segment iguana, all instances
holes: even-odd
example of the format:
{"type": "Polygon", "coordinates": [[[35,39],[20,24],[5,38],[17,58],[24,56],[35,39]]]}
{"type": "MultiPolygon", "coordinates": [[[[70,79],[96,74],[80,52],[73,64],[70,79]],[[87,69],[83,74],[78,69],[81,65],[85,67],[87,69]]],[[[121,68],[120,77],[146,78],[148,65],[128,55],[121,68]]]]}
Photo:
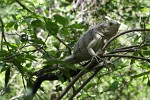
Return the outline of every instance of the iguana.
{"type": "MultiPolygon", "coordinates": [[[[74,48],[73,54],[64,58],[63,61],[67,63],[74,64],[80,63],[80,62],[84,61],[89,60],[93,57],[95,57],[96,58],[98,54],[103,53],[102,48],[107,41],[115,35],[118,31],[120,25],[119,22],[112,20],[103,22],[100,24],[94,27],[93,27],[85,32],[79,39],[76,44],[74,48]]],[[[38,75],[36,76],[42,75],[40,74],[48,71],[58,70],[56,69],[58,69],[55,65],[54,67],[50,67],[45,69],[41,69],[41,70],[34,73],[34,75],[38,75]]]]}
{"type": "Polygon", "coordinates": [[[103,52],[102,49],[102,48],[107,41],[115,35],[118,31],[120,25],[119,22],[112,20],[103,22],[100,24],[94,27],[93,27],[85,32],[79,39],[76,44],[74,48],[73,54],[63,59],[63,61],[69,63],[73,64],[81,62],[86,60],[90,60],[92,57],[96,57],[99,54],[103,52]]]}

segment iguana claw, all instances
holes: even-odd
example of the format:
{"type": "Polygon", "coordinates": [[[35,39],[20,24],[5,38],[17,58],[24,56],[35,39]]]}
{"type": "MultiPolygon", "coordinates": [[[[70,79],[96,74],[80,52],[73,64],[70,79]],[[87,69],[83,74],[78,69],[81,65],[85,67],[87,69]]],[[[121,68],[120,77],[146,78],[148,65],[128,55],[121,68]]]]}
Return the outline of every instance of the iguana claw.
{"type": "Polygon", "coordinates": [[[97,56],[93,56],[92,59],[93,60],[94,58],[97,62],[98,63],[100,64],[100,61],[98,61],[102,59],[100,57],[96,55],[97,56]]]}

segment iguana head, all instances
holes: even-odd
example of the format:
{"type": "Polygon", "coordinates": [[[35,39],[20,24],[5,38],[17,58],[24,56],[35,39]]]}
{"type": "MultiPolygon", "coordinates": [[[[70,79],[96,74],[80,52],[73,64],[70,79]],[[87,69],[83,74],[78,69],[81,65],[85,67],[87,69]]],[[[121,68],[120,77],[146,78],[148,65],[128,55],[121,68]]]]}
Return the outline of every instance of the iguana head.
{"type": "Polygon", "coordinates": [[[110,20],[108,21],[102,22],[98,28],[98,30],[100,30],[103,34],[104,36],[108,35],[107,36],[111,37],[115,35],[118,31],[120,24],[120,23],[114,20],[110,20]]]}

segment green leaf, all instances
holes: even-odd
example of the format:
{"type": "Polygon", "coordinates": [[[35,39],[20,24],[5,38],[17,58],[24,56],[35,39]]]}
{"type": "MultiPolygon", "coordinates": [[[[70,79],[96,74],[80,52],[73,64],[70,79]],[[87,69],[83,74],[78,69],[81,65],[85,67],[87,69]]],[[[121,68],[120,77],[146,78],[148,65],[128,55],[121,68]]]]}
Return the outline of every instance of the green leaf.
{"type": "Polygon", "coordinates": [[[19,64],[24,63],[26,62],[26,58],[25,55],[27,55],[22,53],[21,55],[20,52],[16,52],[18,53],[15,53],[15,55],[20,54],[14,58],[17,58],[15,59],[16,61],[17,59],[18,63],[21,63],[19,64]]]}
{"type": "Polygon", "coordinates": [[[62,86],[60,85],[56,85],[56,90],[55,91],[57,92],[62,91],[62,86]]]}
{"type": "Polygon", "coordinates": [[[72,1],[74,0],[65,0],[68,1],[70,3],[74,2],[72,1]]]}
{"type": "Polygon", "coordinates": [[[34,35],[30,36],[33,38],[29,41],[32,41],[34,45],[35,43],[40,45],[40,44],[44,45],[45,43],[41,40],[43,39],[37,38],[38,37],[34,35]]]}
{"type": "Polygon", "coordinates": [[[113,91],[117,90],[118,88],[119,82],[118,81],[114,81],[109,88],[110,89],[113,91]]]}
{"type": "Polygon", "coordinates": [[[76,24],[73,24],[67,27],[71,28],[82,29],[86,27],[82,24],[74,23],[76,24]]]}
{"type": "Polygon", "coordinates": [[[7,86],[10,78],[10,67],[8,67],[5,73],[5,88],[7,86]]]}
{"type": "Polygon", "coordinates": [[[46,29],[50,31],[52,33],[50,34],[56,35],[57,34],[59,30],[59,26],[55,23],[50,20],[52,19],[47,19],[45,20],[46,22],[46,29]]]}
{"type": "Polygon", "coordinates": [[[61,64],[66,64],[62,61],[49,58],[51,57],[46,56],[42,57],[48,61],[42,62],[47,65],[58,64],[58,63],[61,64]]]}
{"type": "Polygon", "coordinates": [[[15,58],[12,62],[18,69],[21,74],[24,75],[24,72],[23,67],[20,62],[16,59],[15,58]]]}
{"type": "Polygon", "coordinates": [[[42,27],[43,25],[42,21],[40,20],[33,20],[31,23],[32,26],[36,28],[38,27],[42,27]]]}
{"type": "Polygon", "coordinates": [[[68,23],[69,22],[68,19],[57,14],[55,15],[54,16],[55,21],[62,25],[66,26],[68,23]]]}
{"type": "Polygon", "coordinates": [[[14,29],[17,30],[18,28],[18,24],[16,22],[14,25],[14,29]]]}
{"type": "Polygon", "coordinates": [[[21,22],[24,22],[28,24],[29,25],[32,20],[32,16],[27,16],[23,18],[25,19],[21,22]]]}
{"type": "Polygon", "coordinates": [[[59,81],[63,82],[61,83],[65,82],[64,77],[61,75],[57,75],[59,81]]]}
{"type": "Polygon", "coordinates": [[[150,80],[148,79],[147,85],[150,87],[150,80]]]}
{"type": "Polygon", "coordinates": [[[53,45],[56,49],[57,47],[57,51],[60,47],[60,43],[58,42],[53,42],[53,45]]]}
{"type": "Polygon", "coordinates": [[[32,55],[28,54],[26,55],[26,59],[33,61],[31,60],[36,61],[37,61],[36,58],[37,57],[32,55]]]}
{"type": "Polygon", "coordinates": [[[0,72],[1,73],[7,70],[7,67],[3,67],[0,72]]]}
{"type": "Polygon", "coordinates": [[[35,7],[34,4],[34,2],[30,1],[26,1],[26,4],[27,2],[30,6],[35,7]]]}
{"type": "Polygon", "coordinates": [[[0,57],[6,57],[4,56],[8,55],[8,51],[2,50],[4,51],[0,51],[0,57]]]}
{"type": "Polygon", "coordinates": [[[143,53],[145,55],[150,55],[150,50],[144,50],[143,53]]]}
{"type": "Polygon", "coordinates": [[[8,4],[11,4],[17,1],[13,0],[6,0],[8,4]]]}
{"type": "Polygon", "coordinates": [[[12,21],[8,23],[7,22],[6,27],[8,27],[9,28],[13,26],[16,22],[12,21]]]}
{"type": "Polygon", "coordinates": [[[65,29],[60,30],[60,33],[63,34],[68,35],[69,33],[69,31],[65,29]]]}
{"type": "Polygon", "coordinates": [[[27,63],[26,66],[28,68],[30,68],[32,64],[33,63],[27,63]]]}
{"type": "MultiPolygon", "coordinates": [[[[76,68],[78,67],[74,66],[74,64],[65,63],[61,66],[63,66],[68,69],[70,69],[76,71],[78,69],[81,69],[81,67],[76,68]]],[[[83,68],[83,70],[84,70],[84,69],[83,68]]]]}
{"type": "Polygon", "coordinates": [[[149,11],[149,8],[147,7],[148,8],[144,7],[146,8],[141,9],[141,12],[146,13],[150,12],[149,11]]]}
{"type": "Polygon", "coordinates": [[[60,69],[60,70],[66,77],[70,78],[70,71],[64,68],[60,69]]]}
{"type": "Polygon", "coordinates": [[[135,63],[135,59],[131,59],[130,65],[135,63]]]}
{"type": "Polygon", "coordinates": [[[86,88],[87,90],[96,86],[98,84],[95,83],[91,83],[87,85],[86,88]]]}
{"type": "Polygon", "coordinates": [[[134,56],[138,56],[141,51],[139,50],[133,53],[134,56]]]}
{"type": "Polygon", "coordinates": [[[138,66],[145,69],[150,69],[150,63],[145,62],[141,62],[141,65],[138,66]]]}
{"type": "Polygon", "coordinates": [[[12,14],[12,18],[15,20],[17,20],[16,15],[12,14]]]}
{"type": "Polygon", "coordinates": [[[137,75],[135,75],[131,77],[132,79],[137,78],[142,76],[147,75],[150,73],[150,71],[146,71],[148,72],[141,73],[137,75]]]}
{"type": "Polygon", "coordinates": [[[4,42],[4,44],[12,48],[13,49],[17,49],[18,47],[16,44],[8,42],[4,42]]]}

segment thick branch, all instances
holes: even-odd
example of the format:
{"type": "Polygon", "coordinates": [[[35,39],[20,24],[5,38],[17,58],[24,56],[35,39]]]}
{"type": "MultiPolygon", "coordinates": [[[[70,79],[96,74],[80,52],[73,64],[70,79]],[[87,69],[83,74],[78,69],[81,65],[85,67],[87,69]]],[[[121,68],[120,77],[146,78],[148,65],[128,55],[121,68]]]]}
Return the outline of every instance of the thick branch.
{"type": "MultiPolygon", "coordinates": [[[[56,100],[60,100],[68,91],[75,83],[82,75],[84,75],[85,72],[83,70],[79,72],[75,77],[68,85],[65,89],[63,92],[62,90],[62,92],[58,97],[56,100]]],[[[91,61],[89,65],[87,65],[86,69],[88,69],[95,66],[97,63],[95,59],[92,60],[94,61],[91,61]]],[[[103,64],[100,66],[103,67],[105,65],[103,64]]]]}
{"type": "Polygon", "coordinates": [[[73,99],[81,90],[82,89],[83,89],[85,85],[89,82],[90,82],[91,79],[104,67],[100,67],[99,69],[95,70],[93,74],[80,86],[75,92],[69,99],[69,100],[73,100],[73,99]]]}

